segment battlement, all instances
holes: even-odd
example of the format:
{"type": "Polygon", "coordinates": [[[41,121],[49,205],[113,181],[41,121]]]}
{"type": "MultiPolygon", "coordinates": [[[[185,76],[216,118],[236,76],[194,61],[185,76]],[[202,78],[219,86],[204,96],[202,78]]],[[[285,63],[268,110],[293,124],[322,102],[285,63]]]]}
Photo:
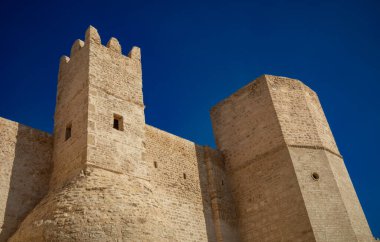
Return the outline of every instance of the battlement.
{"type": "Polygon", "coordinates": [[[135,46],[133,46],[127,55],[123,55],[122,52],[122,48],[119,42],[115,37],[111,37],[105,46],[101,44],[101,38],[97,30],[97,29],[90,25],[86,31],[85,34],[85,39],[84,41],[79,39],[75,40],[71,48],[70,55],[70,57],[63,55],[61,58],[61,63],[69,63],[71,58],[76,55],[76,53],[83,49],[85,47],[92,44],[104,47],[110,50],[123,56],[123,57],[140,61],[141,59],[141,52],[139,47],[135,46]]]}

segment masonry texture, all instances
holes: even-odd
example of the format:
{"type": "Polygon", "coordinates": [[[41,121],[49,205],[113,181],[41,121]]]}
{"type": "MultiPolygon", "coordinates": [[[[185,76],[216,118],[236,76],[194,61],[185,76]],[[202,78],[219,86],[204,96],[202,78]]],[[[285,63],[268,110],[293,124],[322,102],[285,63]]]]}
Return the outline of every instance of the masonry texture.
{"type": "Polygon", "coordinates": [[[217,149],[199,145],[146,124],[143,101],[141,56],[139,47],[133,47],[127,56],[123,55],[119,42],[112,37],[104,47],[96,29],[90,26],[86,32],[85,40],[75,40],[69,57],[63,56],[60,62],[53,135],[1,118],[0,123],[0,241],[222,241],[375,241],[372,235],[346,168],[315,92],[298,80],[282,77],[263,75],[212,108],[211,115],[217,149]]]}

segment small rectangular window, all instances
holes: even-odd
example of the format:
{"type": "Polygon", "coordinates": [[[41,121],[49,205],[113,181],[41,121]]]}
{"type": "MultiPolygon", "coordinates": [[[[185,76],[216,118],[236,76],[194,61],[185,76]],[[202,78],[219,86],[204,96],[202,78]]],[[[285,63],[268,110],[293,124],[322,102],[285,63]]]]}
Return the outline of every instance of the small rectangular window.
{"type": "Polygon", "coordinates": [[[113,128],[120,130],[119,129],[119,120],[118,119],[114,119],[113,128]]]}
{"type": "Polygon", "coordinates": [[[65,141],[69,139],[71,137],[72,127],[71,123],[70,123],[66,126],[65,133],[65,141]]]}
{"type": "Polygon", "coordinates": [[[154,161],[154,167],[157,168],[158,166],[156,161],[154,161]]]}
{"type": "Polygon", "coordinates": [[[186,179],[187,178],[185,173],[183,173],[183,178],[186,179]]]}
{"type": "Polygon", "coordinates": [[[114,113],[113,124],[113,128],[121,131],[123,130],[123,117],[119,115],[115,114],[114,113]]]}

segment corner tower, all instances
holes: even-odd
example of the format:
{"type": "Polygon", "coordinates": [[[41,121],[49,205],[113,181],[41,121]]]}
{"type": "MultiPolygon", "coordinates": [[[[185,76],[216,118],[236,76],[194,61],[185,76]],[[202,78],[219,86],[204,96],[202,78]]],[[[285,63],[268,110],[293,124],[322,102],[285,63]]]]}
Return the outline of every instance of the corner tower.
{"type": "Polygon", "coordinates": [[[145,129],[144,107],[142,93],[142,81],[140,48],[134,46],[127,56],[123,55],[118,41],[114,37],[108,41],[107,46],[103,46],[97,30],[90,26],[86,32],[85,41],[77,40],[72,47],[70,57],[62,57],[59,70],[57,99],[54,129],[54,146],[53,159],[54,167],[48,194],[23,222],[11,241],[112,241],[116,240],[147,241],[159,237],[159,226],[155,220],[158,216],[157,205],[153,198],[149,175],[149,166],[143,161],[145,129]]]}
{"type": "Polygon", "coordinates": [[[372,236],[360,204],[316,94],[300,81],[288,78],[264,75],[246,86],[217,105],[210,111],[217,145],[225,156],[238,215],[240,236],[243,241],[356,241],[372,241],[372,236]]]}

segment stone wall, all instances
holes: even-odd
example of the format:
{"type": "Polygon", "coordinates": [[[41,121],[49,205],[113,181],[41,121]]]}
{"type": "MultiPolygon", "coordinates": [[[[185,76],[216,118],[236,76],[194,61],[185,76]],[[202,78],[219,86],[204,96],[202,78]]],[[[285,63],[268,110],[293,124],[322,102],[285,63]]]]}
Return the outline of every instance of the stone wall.
{"type": "Polygon", "coordinates": [[[147,125],[146,128],[146,140],[145,142],[146,152],[144,156],[144,160],[152,169],[151,178],[153,189],[153,193],[158,203],[164,217],[160,218],[162,222],[162,229],[166,235],[165,240],[170,241],[215,241],[215,233],[209,196],[207,190],[207,176],[206,169],[203,159],[202,147],[198,146],[192,142],[178,137],[147,125]]]}
{"type": "Polygon", "coordinates": [[[241,89],[214,107],[211,111],[212,122],[218,148],[225,155],[228,175],[231,185],[232,194],[237,210],[238,224],[241,241],[314,241],[314,236],[294,169],[287,150],[272,102],[266,77],[262,76],[241,89]]]}
{"type": "Polygon", "coordinates": [[[289,147],[290,156],[294,161],[294,166],[302,192],[315,237],[316,241],[357,241],[343,202],[328,161],[326,158],[326,151],[322,150],[289,147]],[[312,176],[312,172],[317,172],[319,176],[319,180],[315,180],[312,176]]]}
{"type": "Polygon", "coordinates": [[[299,146],[310,146],[328,150],[336,154],[340,155],[333,136],[316,93],[298,80],[282,77],[266,75],[268,85],[276,116],[281,127],[283,138],[287,145],[298,147],[299,146]]]}
{"type": "Polygon", "coordinates": [[[262,240],[323,241],[372,241],[372,236],[348,174],[317,96],[313,91],[298,80],[282,77],[264,75],[221,102],[211,110],[214,131],[218,147],[225,155],[228,166],[228,174],[232,184],[232,191],[238,211],[238,227],[243,241],[262,240]]]}
{"type": "Polygon", "coordinates": [[[336,180],[337,184],[339,190],[352,225],[355,233],[357,237],[358,241],[371,241],[372,236],[373,237],[364,213],[349,175],[345,165],[343,159],[329,152],[325,152],[330,165],[332,171],[336,180]]]}
{"type": "Polygon", "coordinates": [[[299,81],[294,79],[274,76],[266,76],[274,106],[285,141],[288,147],[312,226],[317,241],[371,241],[372,237],[369,227],[342,159],[316,93],[299,81]],[[312,173],[318,174],[319,180],[313,179],[312,173]]]}
{"type": "Polygon", "coordinates": [[[168,235],[164,238],[170,241],[237,241],[235,210],[230,196],[228,182],[225,176],[225,172],[223,162],[223,158],[220,153],[210,148],[197,145],[192,142],[147,125],[146,128],[146,139],[145,143],[146,151],[144,158],[145,162],[154,170],[151,173],[152,184],[154,189],[153,193],[158,202],[163,216],[162,221],[164,225],[162,229],[168,235]]]}
{"type": "Polygon", "coordinates": [[[115,172],[110,169],[104,169],[94,166],[89,166],[79,175],[72,179],[59,189],[55,189],[48,193],[41,202],[25,220],[17,234],[10,241],[49,241],[53,240],[62,241],[74,240],[87,241],[107,241],[115,239],[138,241],[238,241],[236,230],[236,219],[235,212],[228,189],[228,181],[225,175],[223,157],[217,151],[197,145],[194,143],[150,126],[146,124],[144,147],[145,145],[144,161],[148,167],[150,175],[144,179],[136,177],[132,174],[115,172]],[[153,227],[151,222],[156,222],[153,227]]]}
{"type": "Polygon", "coordinates": [[[6,241],[10,235],[14,233],[20,223],[26,216],[42,198],[47,193],[52,165],[52,137],[47,133],[34,129],[28,127],[12,121],[0,118],[0,227],[0,242],[6,241]]]}
{"type": "Polygon", "coordinates": [[[239,237],[238,233],[236,207],[235,207],[230,187],[230,182],[228,178],[225,164],[225,160],[222,153],[209,147],[203,147],[203,156],[207,171],[207,179],[208,195],[210,199],[213,216],[213,220],[215,229],[215,233],[217,241],[239,241],[239,237]]]}
{"type": "Polygon", "coordinates": [[[54,119],[54,144],[53,159],[54,167],[52,176],[50,189],[58,189],[63,186],[79,173],[83,169],[86,159],[87,136],[86,132],[88,109],[88,67],[89,59],[88,55],[89,47],[87,44],[85,47],[83,41],[76,40],[73,45],[70,57],[63,56],[60,61],[58,77],[56,104],[54,119]],[[71,126],[71,137],[66,137],[66,129],[71,126]]]}
{"type": "Polygon", "coordinates": [[[145,122],[144,108],[142,92],[142,80],[140,56],[140,52],[139,48],[135,47],[131,50],[129,56],[123,55],[119,44],[115,38],[111,38],[107,46],[103,46],[100,42],[100,37],[95,30],[90,29],[89,31],[94,36],[90,42],[89,59],[90,57],[89,70],[89,94],[88,129],[87,164],[105,168],[124,173],[130,173],[138,176],[147,177],[147,171],[146,165],[142,161],[145,122]],[[120,119],[120,126],[118,130],[113,127],[113,122],[115,117],[120,119]]]}

